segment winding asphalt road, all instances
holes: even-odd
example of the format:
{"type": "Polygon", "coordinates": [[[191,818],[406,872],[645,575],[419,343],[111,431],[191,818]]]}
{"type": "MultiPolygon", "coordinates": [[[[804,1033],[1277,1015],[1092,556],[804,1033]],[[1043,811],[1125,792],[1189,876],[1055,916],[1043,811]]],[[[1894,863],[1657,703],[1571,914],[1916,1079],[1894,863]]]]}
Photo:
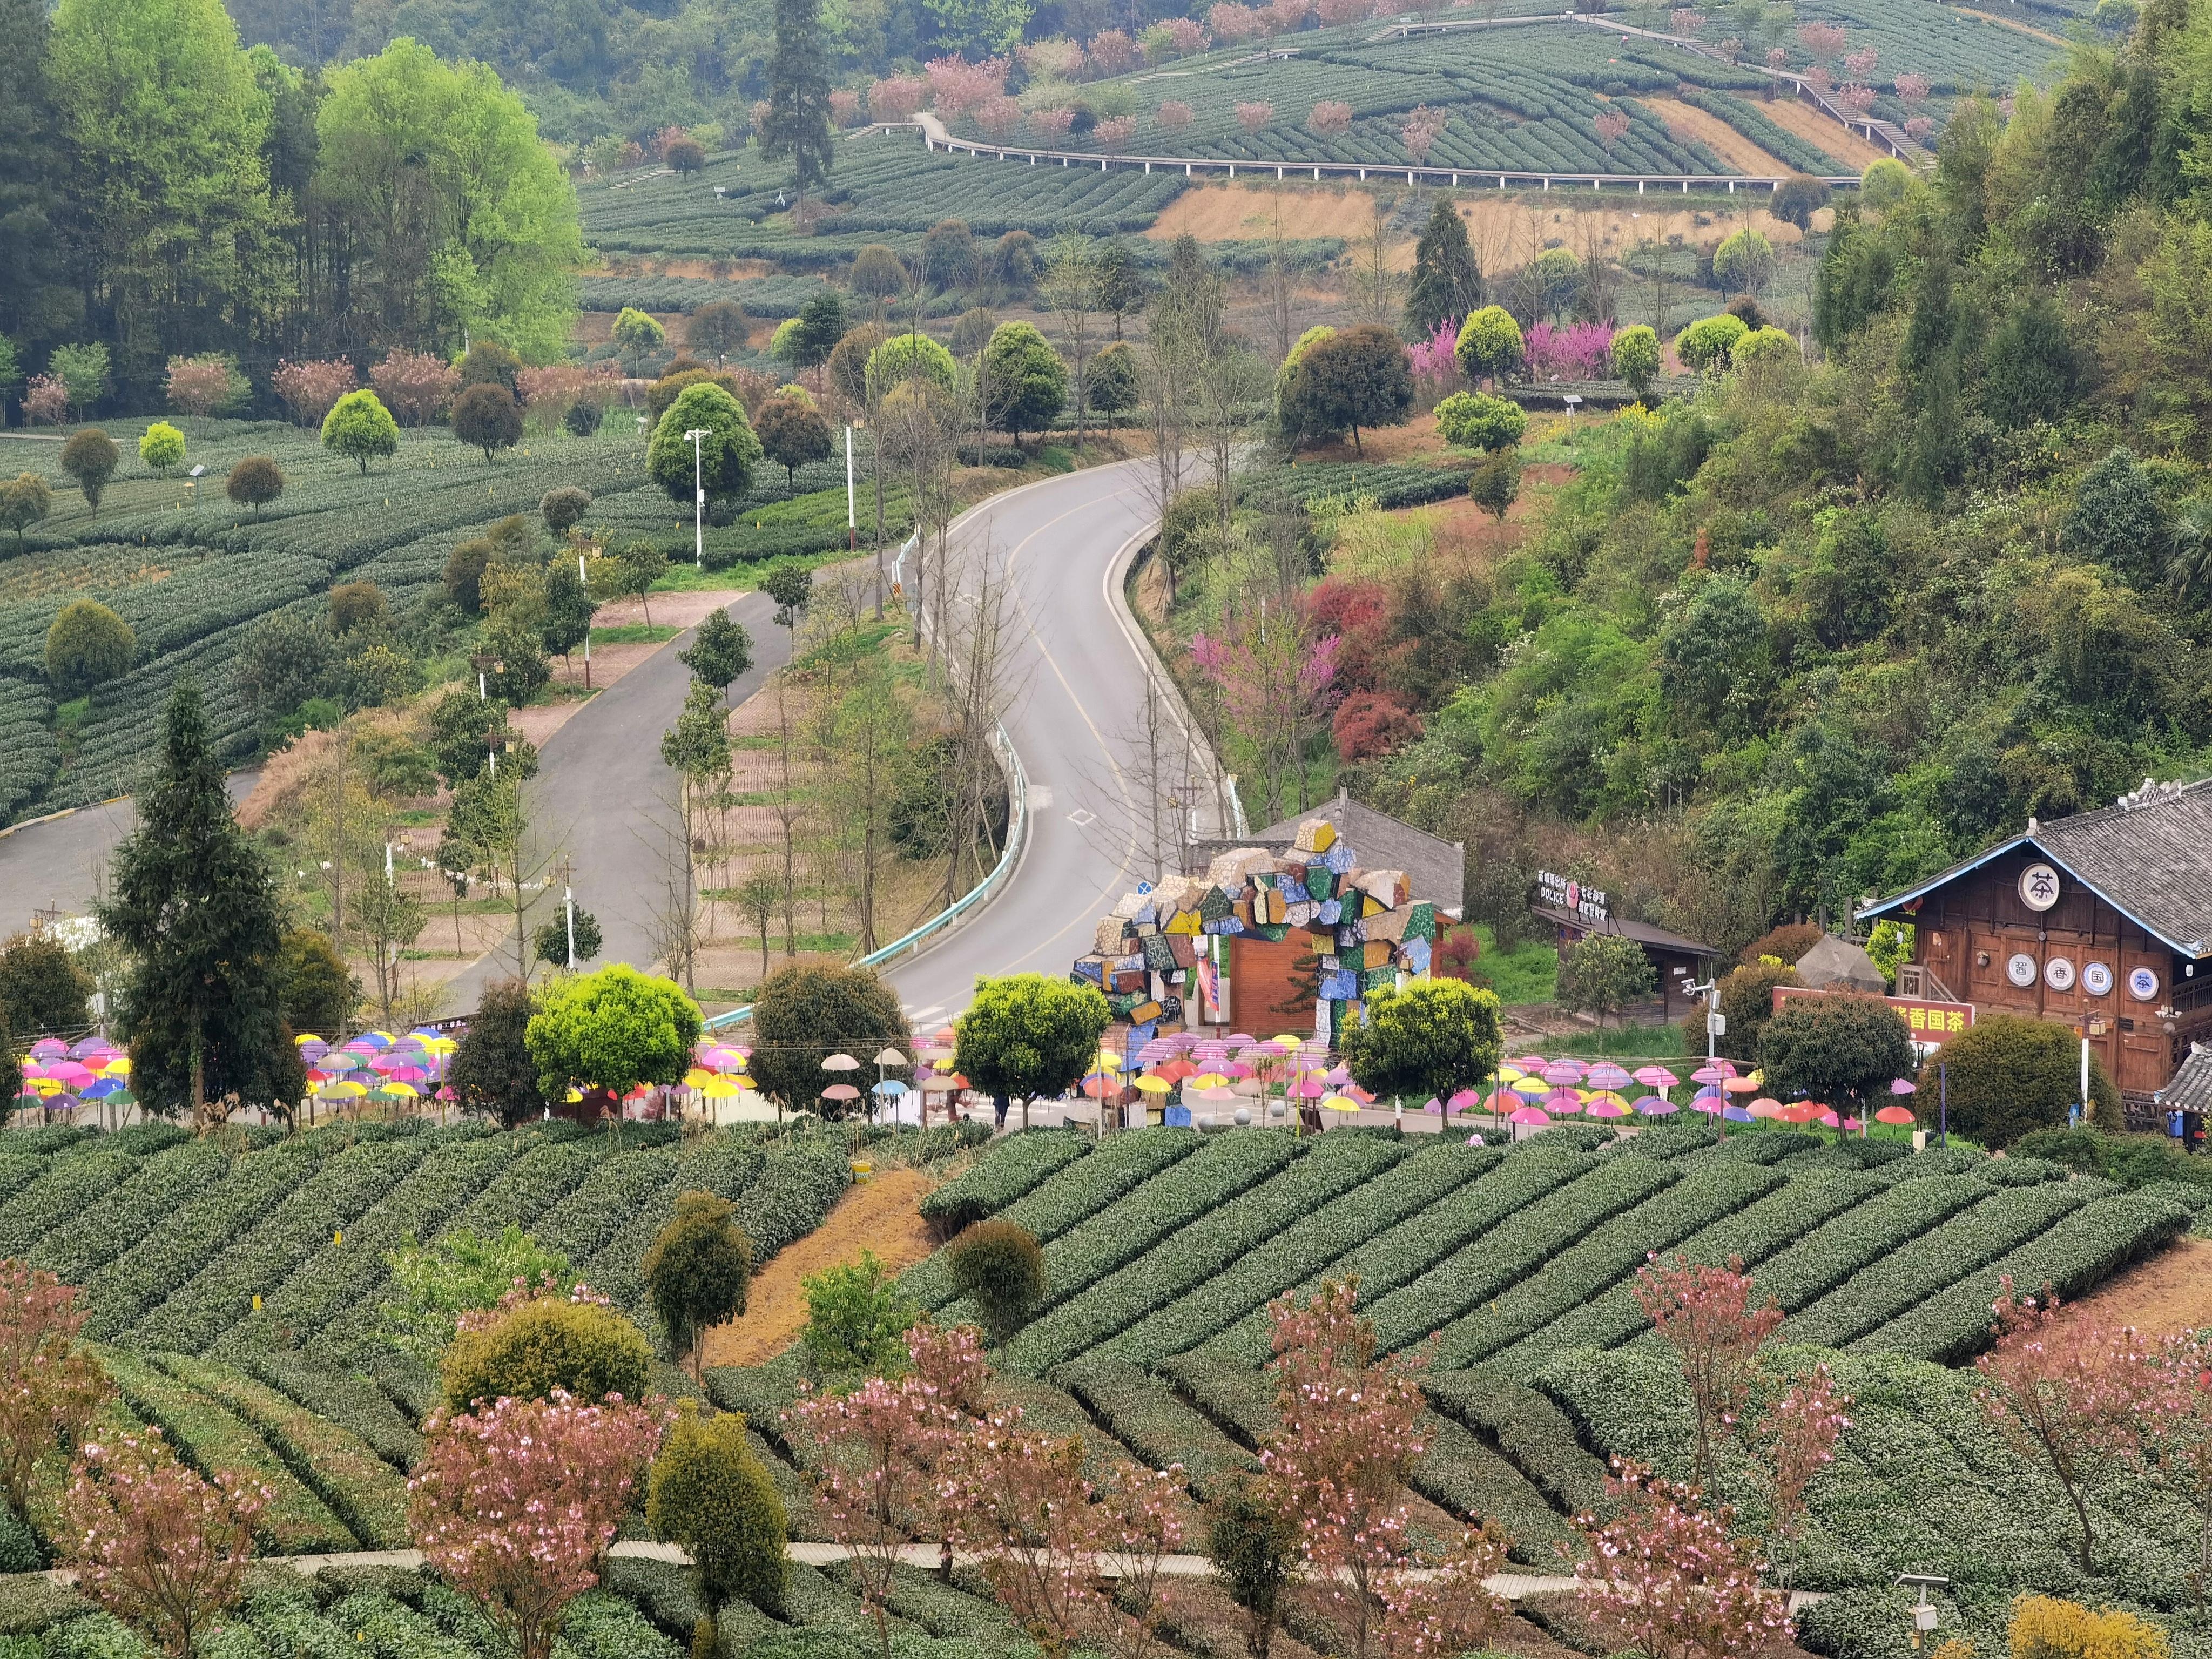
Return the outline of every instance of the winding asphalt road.
{"type": "Polygon", "coordinates": [[[1197,801],[1196,835],[1216,835],[1212,791],[1187,781],[1212,775],[1202,749],[1190,763],[1184,734],[1170,713],[1158,769],[1144,732],[1146,678],[1159,671],[1122,609],[1118,588],[1129,558],[1158,516],[1146,482],[1151,462],[1141,459],[1060,476],[982,502],[955,526],[954,580],[967,592],[985,571],[1004,578],[1014,600],[1005,726],[1028,775],[1032,835],[1011,880],[972,921],[910,961],[884,969],[917,1030],[934,1029],[967,1006],[977,975],[1022,972],[1066,973],[1073,958],[1089,951],[1095,922],[1124,893],[1153,875],[1152,797],[1156,778],[1182,802],[1197,801]]]}
{"type": "MultiPolygon", "coordinates": [[[[1201,837],[1218,834],[1210,780],[1211,762],[1174,722],[1174,700],[1164,700],[1164,732],[1152,744],[1145,738],[1145,685],[1158,668],[1120,605],[1119,580],[1155,515],[1141,459],[1030,483],[979,504],[954,526],[951,591],[972,593],[982,580],[1003,580],[1011,599],[1005,725],[1027,772],[1032,820],[1029,841],[1009,881],[969,921],[886,972],[917,1027],[935,1028],[966,1006],[977,975],[1025,971],[1059,973],[1088,948],[1094,922],[1123,893],[1152,875],[1154,793],[1193,804],[1188,828],[1201,837]]],[[[597,961],[653,962],[653,917],[664,900],[672,775],[659,757],[660,738],[681,708],[690,675],[678,658],[688,632],[586,703],[545,743],[534,793],[536,822],[568,854],[578,903],[599,919],[605,942],[597,961]]],[[[78,912],[90,902],[94,873],[136,817],[125,800],[0,836],[0,931],[14,931],[47,903],[78,912]]],[[[741,702],[787,660],[787,638],[764,594],[748,594],[728,609],[752,635],[756,664],[732,690],[741,702]]],[[[495,952],[452,981],[444,1006],[456,1012],[472,1009],[485,983],[513,970],[510,953],[495,952]]],[[[557,887],[536,906],[532,925],[558,914],[557,887]]],[[[1162,805],[1172,845],[1178,806],[1162,805]]]]}

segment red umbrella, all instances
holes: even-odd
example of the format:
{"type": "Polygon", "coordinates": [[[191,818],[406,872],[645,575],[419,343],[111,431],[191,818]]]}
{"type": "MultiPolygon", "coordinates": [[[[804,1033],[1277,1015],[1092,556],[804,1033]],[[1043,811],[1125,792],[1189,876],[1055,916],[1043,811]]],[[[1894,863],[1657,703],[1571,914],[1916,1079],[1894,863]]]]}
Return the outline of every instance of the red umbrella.
{"type": "Polygon", "coordinates": [[[1910,1109],[1895,1104],[1880,1109],[1874,1115],[1875,1121],[1896,1126],[1910,1125],[1916,1121],[1916,1115],[1910,1109]]]}
{"type": "Polygon", "coordinates": [[[853,1100],[860,1097],[860,1091],[851,1084],[837,1083],[828,1085],[821,1091],[822,1098],[841,1100],[853,1100]]]}

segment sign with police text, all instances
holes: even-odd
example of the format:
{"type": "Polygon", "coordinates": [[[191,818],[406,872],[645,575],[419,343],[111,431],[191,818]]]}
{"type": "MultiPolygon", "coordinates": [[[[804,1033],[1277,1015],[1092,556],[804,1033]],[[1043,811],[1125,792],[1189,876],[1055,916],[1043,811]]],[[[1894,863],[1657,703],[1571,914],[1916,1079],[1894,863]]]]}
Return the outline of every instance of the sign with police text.
{"type": "Polygon", "coordinates": [[[1588,921],[1601,922],[1608,919],[1607,896],[1603,890],[1592,889],[1550,871],[1540,871],[1537,880],[1541,902],[1588,921]]]}

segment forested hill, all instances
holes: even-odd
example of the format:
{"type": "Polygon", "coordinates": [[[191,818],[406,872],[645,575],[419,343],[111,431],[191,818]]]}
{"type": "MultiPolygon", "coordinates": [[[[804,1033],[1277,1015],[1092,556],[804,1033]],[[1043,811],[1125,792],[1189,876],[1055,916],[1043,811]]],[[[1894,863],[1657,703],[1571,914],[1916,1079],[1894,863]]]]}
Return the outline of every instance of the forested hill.
{"type": "Polygon", "coordinates": [[[1818,276],[1817,325],[1826,362],[1765,362],[1583,444],[1580,471],[1529,545],[1461,604],[1476,675],[1364,785],[1379,803],[1466,833],[1475,867],[1531,863],[1541,819],[1564,820],[1629,904],[1717,942],[1741,944],[1776,913],[1843,913],[1860,895],[1896,889],[2026,824],[2106,803],[2147,775],[2197,775],[2211,765],[2212,461],[2212,15],[2182,0],[2158,0],[2117,53],[2082,50],[2053,94],[1961,104],[1930,176],[1845,203],[1818,276]]]}

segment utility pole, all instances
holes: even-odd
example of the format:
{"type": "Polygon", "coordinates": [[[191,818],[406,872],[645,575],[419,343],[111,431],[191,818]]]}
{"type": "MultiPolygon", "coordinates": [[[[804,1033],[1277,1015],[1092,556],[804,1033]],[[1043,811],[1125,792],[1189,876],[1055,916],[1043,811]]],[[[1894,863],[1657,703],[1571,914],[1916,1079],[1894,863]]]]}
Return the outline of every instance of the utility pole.
{"type": "Polygon", "coordinates": [[[567,969],[573,973],[576,964],[576,953],[573,888],[564,886],[564,907],[567,932],[567,969]]]}
{"type": "Polygon", "coordinates": [[[588,582],[586,556],[580,552],[577,555],[580,586],[584,592],[587,607],[587,622],[584,646],[585,684],[587,690],[591,690],[591,650],[588,582]]]}
{"type": "Polygon", "coordinates": [[[703,504],[706,498],[702,481],[702,440],[708,433],[704,429],[695,428],[685,431],[684,437],[694,445],[695,455],[695,567],[703,570],[703,504]]]}

